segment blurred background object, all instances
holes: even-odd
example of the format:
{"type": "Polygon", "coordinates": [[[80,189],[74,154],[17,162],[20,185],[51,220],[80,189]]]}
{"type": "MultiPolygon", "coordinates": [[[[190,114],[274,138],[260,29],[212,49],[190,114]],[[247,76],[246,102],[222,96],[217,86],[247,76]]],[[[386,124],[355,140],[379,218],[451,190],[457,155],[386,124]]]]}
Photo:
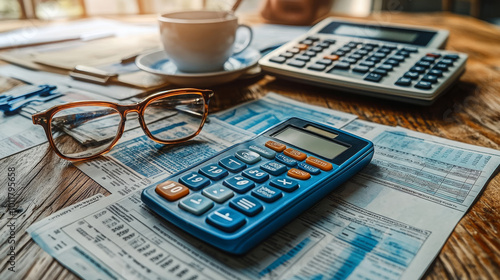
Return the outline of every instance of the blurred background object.
{"type": "MultiPolygon", "coordinates": [[[[236,13],[260,13],[270,21],[290,22],[294,24],[308,24],[329,12],[341,15],[360,17],[368,16],[370,13],[383,11],[396,12],[420,12],[447,11],[459,14],[468,15],[500,25],[500,1],[496,0],[407,0],[243,0],[236,13]]],[[[35,18],[47,20],[63,18],[76,18],[101,15],[157,14],[179,10],[199,9],[222,10],[229,10],[236,0],[108,0],[104,1],[100,0],[0,0],[0,19],[14,19],[35,18]]]]}

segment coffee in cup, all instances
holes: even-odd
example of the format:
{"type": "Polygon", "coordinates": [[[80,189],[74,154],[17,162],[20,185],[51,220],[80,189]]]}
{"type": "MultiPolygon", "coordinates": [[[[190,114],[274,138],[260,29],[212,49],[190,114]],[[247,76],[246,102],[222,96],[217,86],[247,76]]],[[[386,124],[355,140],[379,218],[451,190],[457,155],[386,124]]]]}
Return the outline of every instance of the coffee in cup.
{"type": "Polygon", "coordinates": [[[252,37],[252,32],[249,26],[243,25],[239,25],[237,17],[232,12],[197,10],[199,11],[191,11],[175,12],[161,15],[159,19],[161,39],[164,49],[168,56],[181,72],[196,73],[222,71],[224,63],[228,60],[231,55],[242,51],[250,44],[252,37]],[[236,35],[238,28],[246,28],[249,32],[245,41],[240,44],[235,44],[236,35]]]}

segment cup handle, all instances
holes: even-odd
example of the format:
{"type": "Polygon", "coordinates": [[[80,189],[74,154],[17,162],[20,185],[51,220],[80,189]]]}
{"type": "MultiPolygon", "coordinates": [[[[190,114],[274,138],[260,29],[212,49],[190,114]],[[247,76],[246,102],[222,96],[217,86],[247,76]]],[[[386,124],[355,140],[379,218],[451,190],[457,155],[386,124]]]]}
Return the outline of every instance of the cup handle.
{"type": "Polygon", "coordinates": [[[246,28],[248,31],[248,35],[246,39],[243,43],[239,44],[235,44],[233,55],[236,54],[238,54],[242,52],[249,46],[251,42],[253,37],[253,33],[251,27],[247,25],[243,24],[238,25],[238,29],[242,28],[246,28]]]}

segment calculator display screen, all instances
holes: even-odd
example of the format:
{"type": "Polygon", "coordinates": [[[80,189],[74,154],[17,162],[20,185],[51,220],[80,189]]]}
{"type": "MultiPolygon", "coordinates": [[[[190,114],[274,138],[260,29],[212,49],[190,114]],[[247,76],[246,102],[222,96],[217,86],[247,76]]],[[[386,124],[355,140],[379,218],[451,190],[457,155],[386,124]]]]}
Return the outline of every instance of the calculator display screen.
{"type": "Polygon", "coordinates": [[[332,159],[334,158],[349,148],[336,142],[328,140],[324,138],[304,131],[290,126],[288,126],[271,136],[275,138],[293,145],[299,148],[316,154],[325,158],[332,159]]]}
{"type": "Polygon", "coordinates": [[[404,28],[399,27],[383,26],[375,24],[365,23],[367,24],[361,24],[341,22],[335,22],[335,20],[320,30],[319,33],[326,34],[332,34],[336,35],[360,38],[371,39],[381,41],[414,45],[419,46],[427,46],[432,39],[437,35],[437,32],[425,30],[404,28]]]}
{"type": "Polygon", "coordinates": [[[418,35],[418,33],[409,31],[395,30],[385,28],[363,27],[347,25],[340,25],[334,32],[335,34],[340,35],[351,36],[383,40],[388,40],[402,42],[406,43],[410,43],[414,42],[418,35]]]}

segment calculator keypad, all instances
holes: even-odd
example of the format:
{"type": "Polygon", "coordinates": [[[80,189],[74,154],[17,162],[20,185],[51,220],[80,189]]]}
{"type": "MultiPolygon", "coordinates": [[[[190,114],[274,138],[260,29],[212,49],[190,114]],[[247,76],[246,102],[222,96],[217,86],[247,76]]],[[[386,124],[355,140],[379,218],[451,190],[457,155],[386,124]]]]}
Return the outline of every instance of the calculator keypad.
{"type": "Polygon", "coordinates": [[[301,187],[307,188],[308,184],[300,185],[315,176],[319,176],[323,172],[333,170],[332,164],[314,157],[310,156],[303,152],[275,141],[268,141],[260,145],[252,143],[245,147],[235,149],[233,153],[179,176],[177,181],[167,181],[158,185],[155,191],[169,201],[178,203],[179,211],[185,211],[195,216],[206,216],[205,220],[210,225],[225,232],[234,232],[248,223],[250,218],[254,217],[265,211],[273,203],[295,193],[301,187]]]}
{"type": "Polygon", "coordinates": [[[441,83],[443,79],[443,72],[447,72],[461,56],[454,54],[442,54],[435,52],[425,52],[425,49],[419,49],[415,47],[407,47],[390,44],[379,44],[353,40],[337,42],[336,40],[315,37],[316,41],[305,39],[291,49],[284,51],[268,60],[272,62],[297,68],[304,68],[316,72],[323,72],[362,80],[374,83],[380,83],[389,77],[395,76],[391,83],[399,87],[411,87],[421,90],[429,90],[441,83]],[[392,70],[398,70],[391,74],[392,70]]]}

